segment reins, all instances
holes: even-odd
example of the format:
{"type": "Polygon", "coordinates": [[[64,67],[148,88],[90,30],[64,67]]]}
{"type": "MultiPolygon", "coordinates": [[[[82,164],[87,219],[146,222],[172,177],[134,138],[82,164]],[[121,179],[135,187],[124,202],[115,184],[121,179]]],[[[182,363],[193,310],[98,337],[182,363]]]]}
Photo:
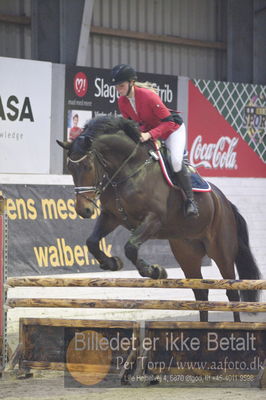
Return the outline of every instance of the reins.
{"type": "MultiPolygon", "coordinates": [[[[115,172],[110,179],[107,174],[107,177],[108,181],[106,185],[102,188],[101,187],[101,192],[104,192],[111,183],[112,186],[112,182],[113,184],[115,178],[121,171],[130,160],[130,159],[134,157],[136,153],[139,146],[140,142],[138,142],[129,156],[123,162],[120,166],[115,172]]],[[[102,164],[100,159],[97,157],[100,163],[102,164]]],[[[126,180],[130,178],[128,177],[126,177],[126,180]]],[[[117,185],[119,183],[117,182],[116,182],[117,185]]],[[[98,155],[96,152],[96,156],[98,155]]],[[[122,183],[123,182],[118,182],[120,183],[122,183]]],[[[103,165],[102,166],[105,168],[103,165]]]]}
{"type": "MultiPolygon", "coordinates": [[[[102,154],[95,150],[90,151],[96,156],[98,161],[104,170],[106,174],[104,174],[101,181],[95,186],[78,186],[74,188],[75,194],[83,194],[89,192],[95,192],[101,195],[108,187],[110,185],[114,187],[121,183],[126,181],[137,173],[145,166],[151,162],[151,158],[147,160],[142,164],[131,174],[118,182],[115,182],[115,179],[121,171],[126,165],[135,155],[141,142],[138,142],[130,154],[122,163],[119,168],[115,171],[113,175],[109,178],[108,174],[106,170],[107,165],[106,161],[102,155],[102,154]],[[107,179],[107,183],[104,185],[103,179],[107,179]]],[[[68,161],[76,164],[82,161],[88,157],[89,153],[83,156],[77,160],[73,160],[68,156],[68,161]]]]}

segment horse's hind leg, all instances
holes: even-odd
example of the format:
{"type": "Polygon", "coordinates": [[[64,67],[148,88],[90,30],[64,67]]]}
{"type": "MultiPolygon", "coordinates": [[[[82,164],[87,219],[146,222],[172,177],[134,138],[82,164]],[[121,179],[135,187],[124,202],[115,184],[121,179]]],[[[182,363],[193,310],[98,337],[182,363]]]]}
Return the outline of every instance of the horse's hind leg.
{"type": "MultiPolygon", "coordinates": [[[[220,271],[223,278],[224,279],[236,279],[234,268],[234,263],[230,263],[228,264],[228,268],[225,269],[226,265],[225,261],[220,262],[216,259],[214,259],[214,260],[218,267],[220,271]]],[[[239,291],[235,290],[226,290],[226,294],[230,302],[239,302],[240,300],[240,296],[239,291]]],[[[234,320],[236,322],[240,322],[240,313],[238,312],[233,312],[234,320]]]]}
{"type": "MultiPolygon", "coordinates": [[[[202,279],[201,266],[202,257],[205,255],[204,247],[198,242],[191,242],[176,240],[169,240],[170,246],[173,253],[177,261],[180,265],[186,278],[189,279],[202,279]]],[[[193,289],[194,295],[196,300],[201,301],[208,301],[208,290],[204,289],[193,289]]],[[[208,320],[208,311],[200,311],[200,321],[207,322],[208,320]]]]}
{"type": "MultiPolygon", "coordinates": [[[[233,245],[234,242],[232,240],[232,246],[227,245],[226,249],[220,240],[219,243],[212,244],[209,251],[208,250],[208,255],[213,259],[219,269],[223,279],[236,279],[235,271],[234,266],[235,251],[233,245]]],[[[226,294],[230,302],[240,302],[240,297],[239,292],[236,290],[226,290],[226,294]]],[[[236,322],[240,322],[240,316],[239,312],[233,312],[234,320],[236,322]]]]}

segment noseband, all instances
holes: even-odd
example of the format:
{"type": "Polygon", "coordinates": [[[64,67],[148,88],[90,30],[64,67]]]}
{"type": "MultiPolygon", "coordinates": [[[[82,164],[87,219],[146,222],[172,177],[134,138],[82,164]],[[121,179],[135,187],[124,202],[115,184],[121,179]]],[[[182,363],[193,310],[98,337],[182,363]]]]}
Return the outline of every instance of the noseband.
{"type": "MultiPolygon", "coordinates": [[[[97,187],[95,186],[82,186],[78,187],[74,187],[75,194],[82,194],[90,192],[97,192],[97,187]]],[[[78,160],[74,160],[69,157],[67,157],[67,163],[70,162],[76,164],[80,163],[81,162],[89,156],[89,153],[83,156],[79,159],[78,160]]]]}

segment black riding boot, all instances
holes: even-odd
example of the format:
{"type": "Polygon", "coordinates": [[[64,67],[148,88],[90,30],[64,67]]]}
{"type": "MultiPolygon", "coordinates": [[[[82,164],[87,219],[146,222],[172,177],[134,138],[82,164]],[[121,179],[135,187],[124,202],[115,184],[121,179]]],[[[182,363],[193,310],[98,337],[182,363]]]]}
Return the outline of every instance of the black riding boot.
{"type": "Polygon", "coordinates": [[[195,216],[199,215],[197,206],[194,200],[194,199],[191,182],[189,174],[187,169],[184,163],[182,163],[182,168],[180,172],[175,173],[175,177],[180,186],[184,192],[186,196],[185,203],[184,211],[185,217],[195,216]]]}

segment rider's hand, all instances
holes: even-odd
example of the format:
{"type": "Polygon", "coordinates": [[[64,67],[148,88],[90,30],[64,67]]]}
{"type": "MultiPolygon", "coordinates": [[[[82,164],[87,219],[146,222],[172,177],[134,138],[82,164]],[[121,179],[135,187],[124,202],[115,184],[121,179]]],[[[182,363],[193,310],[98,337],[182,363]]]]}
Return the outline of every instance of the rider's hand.
{"type": "Polygon", "coordinates": [[[140,141],[143,142],[147,141],[147,140],[151,139],[151,136],[149,132],[141,132],[140,137],[140,141]]]}

